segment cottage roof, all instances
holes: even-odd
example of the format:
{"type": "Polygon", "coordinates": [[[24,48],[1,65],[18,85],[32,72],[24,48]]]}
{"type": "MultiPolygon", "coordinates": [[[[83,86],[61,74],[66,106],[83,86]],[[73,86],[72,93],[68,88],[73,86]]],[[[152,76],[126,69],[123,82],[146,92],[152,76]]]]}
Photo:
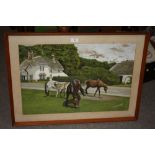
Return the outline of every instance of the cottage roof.
{"type": "Polygon", "coordinates": [[[52,69],[55,69],[64,70],[63,66],[62,66],[58,60],[54,59],[50,59],[46,57],[39,56],[35,56],[37,57],[33,57],[30,61],[29,59],[25,59],[20,65],[21,70],[22,69],[25,68],[30,65],[30,66],[47,65],[52,69]]]}
{"type": "Polygon", "coordinates": [[[128,61],[124,61],[120,63],[115,64],[111,69],[110,67],[110,71],[118,75],[132,75],[134,63],[134,61],[130,60],[126,60],[128,61]]]}

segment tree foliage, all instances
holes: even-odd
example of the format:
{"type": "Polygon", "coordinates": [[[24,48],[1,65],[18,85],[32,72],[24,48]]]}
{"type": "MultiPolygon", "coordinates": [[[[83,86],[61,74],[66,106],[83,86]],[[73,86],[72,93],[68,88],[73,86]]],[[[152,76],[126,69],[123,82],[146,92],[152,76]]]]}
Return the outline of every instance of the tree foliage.
{"type": "Polygon", "coordinates": [[[35,56],[36,56],[40,55],[45,57],[52,58],[53,53],[54,54],[56,58],[63,66],[65,70],[63,71],[65,72],[69,75],[71,75],[71,73],[78,69],[80,64],[80,60],[79,56],[77,52],[77,48],[72,44],[62,45],[63,44],[59,45],[58,44],[56,45],[44,45],[26,46],[20,45],[19,48],[20,62],[21,62],[28,57],[27,56],[28,51],[33,51],[34,55],[35,56]]]}

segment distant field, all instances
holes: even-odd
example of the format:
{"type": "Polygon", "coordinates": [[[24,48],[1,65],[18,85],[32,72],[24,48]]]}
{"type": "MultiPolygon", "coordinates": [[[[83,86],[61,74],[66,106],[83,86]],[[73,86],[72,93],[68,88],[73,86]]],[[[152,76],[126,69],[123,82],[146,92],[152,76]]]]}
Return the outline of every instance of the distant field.
{"type": "Polygon", "coordinates": [[[62,97],[55,98],[55,92],[52,92],[51,95],[46,97],[43,90],[34,90],[22,89],[22,93],[23,109],[23,114],[40,114],[59,113],[65,113],[84,112],[88,112],[107,111],[123,111],[128,110],[129,100],[129,98],[125,97],[112,97],[106,98],[104,99],[104,95],[103,98],[104,100],[98,99],[97,100],[91,99],[86,97],[85,99],[81,99],[80,106],[80,108],[76,108],[66,107],[63,106],[64,98],[62,97]]]}

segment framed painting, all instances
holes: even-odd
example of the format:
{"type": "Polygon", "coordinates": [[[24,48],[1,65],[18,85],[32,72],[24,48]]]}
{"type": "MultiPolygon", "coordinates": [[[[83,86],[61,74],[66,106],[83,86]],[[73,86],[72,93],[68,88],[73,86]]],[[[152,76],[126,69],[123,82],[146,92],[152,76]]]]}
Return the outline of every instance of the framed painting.
{"type": "Polygon", "coordinates": [[[12,117],[12,124],[17,126],[24,125],[39,125],[48,124],[71,123],[98,122],[111,121],[119,121],[136,120],[138,117],[143,79],[144,70],[148,44],[149,40],[149,35],[145,33],[63,33],[9,33],[5,35],[6,47],[9,89],[10,93],[10,101],[12,117]]]}

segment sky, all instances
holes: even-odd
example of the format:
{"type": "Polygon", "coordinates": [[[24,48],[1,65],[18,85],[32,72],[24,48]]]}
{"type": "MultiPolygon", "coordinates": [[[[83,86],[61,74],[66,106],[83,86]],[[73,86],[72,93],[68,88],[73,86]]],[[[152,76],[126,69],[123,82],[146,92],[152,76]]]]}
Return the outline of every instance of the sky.
{"type": "Polygon", "coordinates": [[[119,44],[75,44],[75,45],[78,49],[79,56],[84,58],[91,59],[95,59],[102,62],[104,61],[113,62],[119,63],[120,62],[128,60],[134,60],[136,45],[136,44],[129,43],[127,44],[121,44],[117,43],[119,44]]]}

